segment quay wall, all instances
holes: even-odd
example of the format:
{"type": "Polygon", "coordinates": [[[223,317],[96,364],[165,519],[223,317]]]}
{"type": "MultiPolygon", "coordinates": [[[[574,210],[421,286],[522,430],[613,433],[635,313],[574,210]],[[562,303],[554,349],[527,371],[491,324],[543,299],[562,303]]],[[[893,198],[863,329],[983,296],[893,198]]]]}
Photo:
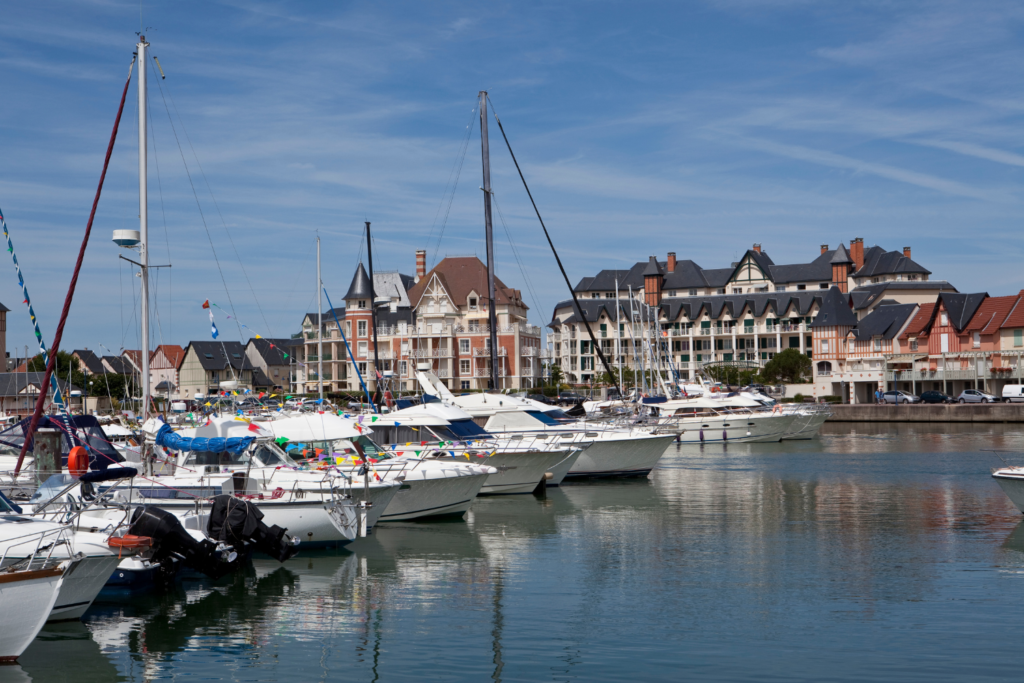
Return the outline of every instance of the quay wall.
{"type": "Polygon", "coordinates": [[[890,404],[885,405],[869,404],[842,404],[832,405],[833,413],[828,422],[912,422],[1009,423],[1024,422],[1024,403],[996,403],[992,404],[915,404],[894,406],[890,404]]]}

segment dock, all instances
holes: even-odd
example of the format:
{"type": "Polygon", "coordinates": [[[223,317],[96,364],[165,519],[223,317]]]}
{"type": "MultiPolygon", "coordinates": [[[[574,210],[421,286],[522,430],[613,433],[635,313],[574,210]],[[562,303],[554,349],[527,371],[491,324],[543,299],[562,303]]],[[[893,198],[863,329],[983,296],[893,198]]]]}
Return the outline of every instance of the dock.
{"type": "Polygon", "coordinates": [[[946,422],[969,423],[1015,423],[1024,422],[1024,403],[996,403],[994,404],[915,404],[895,406],[891,404],[838,404],[833,406],[833,413],[828,422],[946,422]]]}

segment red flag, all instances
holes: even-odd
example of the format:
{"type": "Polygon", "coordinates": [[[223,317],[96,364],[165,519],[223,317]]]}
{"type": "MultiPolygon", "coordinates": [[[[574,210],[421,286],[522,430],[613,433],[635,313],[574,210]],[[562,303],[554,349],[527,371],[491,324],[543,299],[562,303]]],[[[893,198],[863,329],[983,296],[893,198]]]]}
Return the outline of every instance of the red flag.
{"type": "Polygon", "coordinates": [[[258,432],[260,428],[259,427],[256,423],[254,423],[250,422],[248,428],[249,431],[253,431],[258,432]]]}
{"type": "Polygon", "coordinates": [[[208,309],[210,308],[210,304],[208,300],[207,300],[202,304],[202,308],[204,309],[208,309]]]}

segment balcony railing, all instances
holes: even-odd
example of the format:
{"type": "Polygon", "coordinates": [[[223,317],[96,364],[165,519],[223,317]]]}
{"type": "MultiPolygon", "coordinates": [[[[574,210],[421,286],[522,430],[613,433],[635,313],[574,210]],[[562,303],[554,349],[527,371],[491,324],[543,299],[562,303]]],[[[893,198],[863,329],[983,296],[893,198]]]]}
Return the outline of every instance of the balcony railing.
{"type": "MultiPolygon", "coordinates": [[[[472,356],[477,357],[490,357],[490,350],[486,348],[474,348],[472,356]]],[[[507,347],[499,347],[497,355],[500,356],[508,356],[507,347]]]]}
{"type": "MultiPolygon", "coordinates": [[[[491,372],[489,368],[475,368],[473,375],[475,377],[491,377],[491,372]]],[[[499,377],[505,377],[506,375],[504,368],[499,368],[497,373],[499,377]]]]}
{"type": "Polygon", "coordinates": [[[520,350],[520,355],[523,357],[536,357],[540,355],[541,348],[533,347],[522,347],[520,350]]]}

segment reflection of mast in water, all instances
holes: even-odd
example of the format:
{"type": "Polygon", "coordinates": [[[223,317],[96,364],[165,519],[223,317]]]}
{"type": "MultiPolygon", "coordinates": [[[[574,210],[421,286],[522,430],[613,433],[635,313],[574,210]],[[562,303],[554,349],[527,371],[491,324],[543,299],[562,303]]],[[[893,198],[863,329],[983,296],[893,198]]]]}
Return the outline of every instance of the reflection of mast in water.
{"type": "Polygon", "coordinates": [[[499,683],[504,665],[502,655],[501,637],[503,628],[502,598],[503,590],[503,570],[501,566],[496,566],[495,571],[493,598],[493,615],[492,646],[494,670],[491,679],[499,683]]]}

